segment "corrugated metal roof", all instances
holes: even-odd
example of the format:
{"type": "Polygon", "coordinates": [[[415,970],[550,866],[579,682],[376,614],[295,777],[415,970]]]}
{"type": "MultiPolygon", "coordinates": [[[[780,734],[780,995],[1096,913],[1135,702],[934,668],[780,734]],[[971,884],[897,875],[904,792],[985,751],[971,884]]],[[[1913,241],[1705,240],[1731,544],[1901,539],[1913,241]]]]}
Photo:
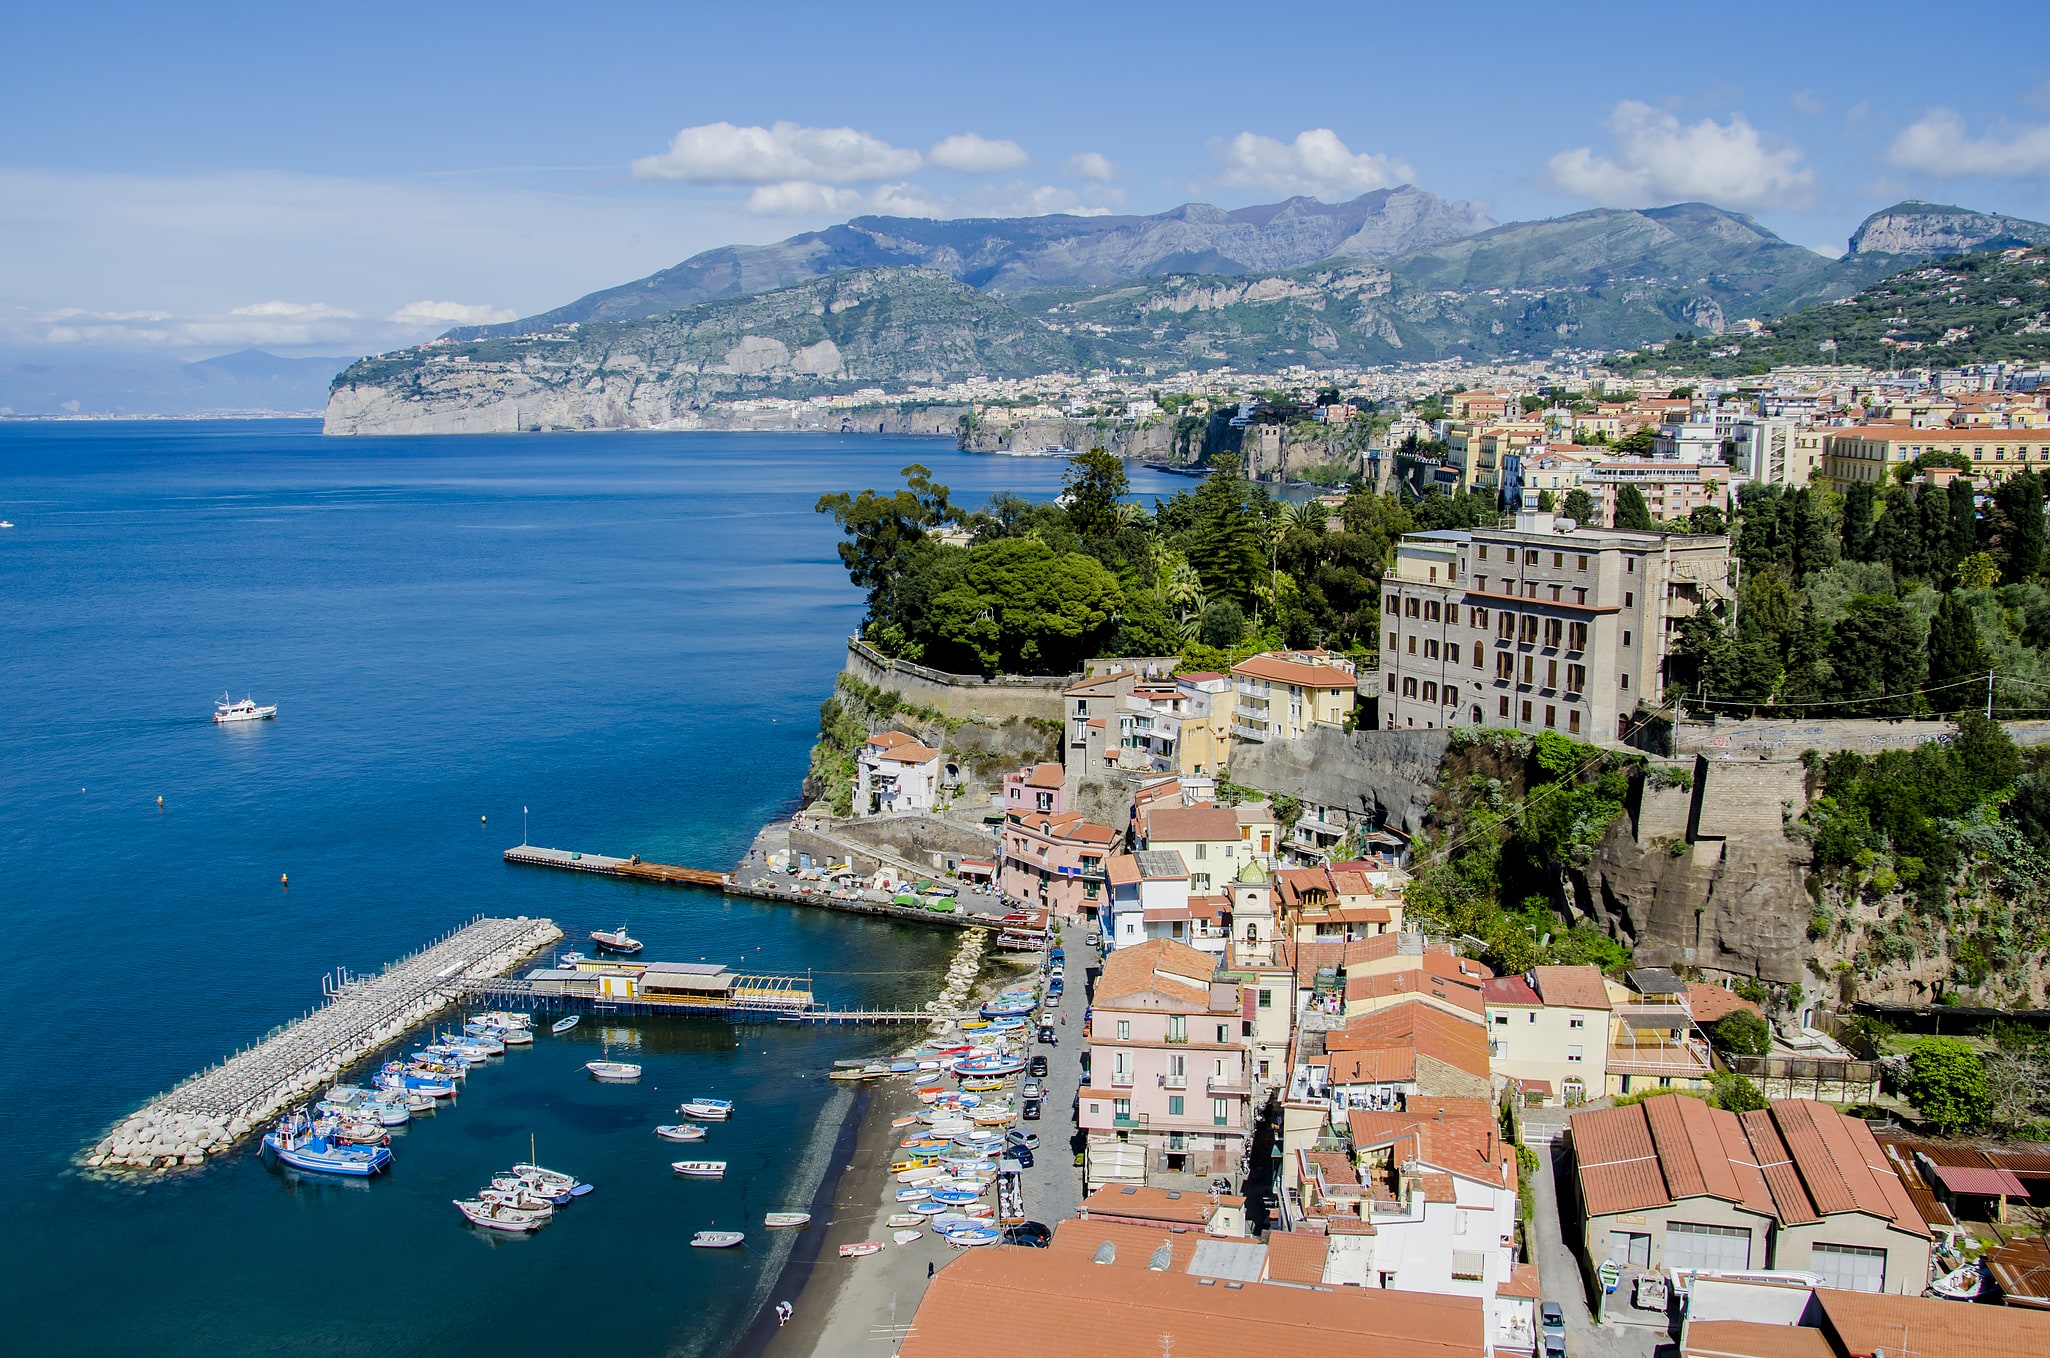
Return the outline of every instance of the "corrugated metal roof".
{"type": "Polygon", "coordinates": [[[1265,1273],[1267,1247],[1256,1242],[1205,1239],[1198,1242],[1186,1271],[1193,1276],[1235,1280],[1242,1282],[1258,1282],[1265,1273]]]}

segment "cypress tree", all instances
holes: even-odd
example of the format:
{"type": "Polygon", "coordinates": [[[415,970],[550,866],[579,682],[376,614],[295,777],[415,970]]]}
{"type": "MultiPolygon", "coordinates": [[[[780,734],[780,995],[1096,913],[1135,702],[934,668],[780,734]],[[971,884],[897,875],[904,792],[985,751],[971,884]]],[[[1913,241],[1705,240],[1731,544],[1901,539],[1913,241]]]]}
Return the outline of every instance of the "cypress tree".
{"type": "Polygon", "coordinates": [[[1782,509],[1783,536],[1788,539],[1791,552],[1791,572],[1797,584],[1813,573],[1827,569],[1836,563],[1839,553],[1839,544],[1818,497],[1806,487],[1789,493],[1782,509]]]}
{"type": "Polygon", "coordinates": [[[1952,565],[1980,550],[1974,488],[1963,478],[1959,478],[1950,488],[1948,507],[1949,512],[1948,555],[1952,565]]]}
{"type": "Polygon", "coordinates": [[[1843,556],[1852,560],[1871,560],[1872,539],[1875,527],[1876,488],[1869,482],[1853,482],[1845,492],[1841,533],[1843,556]]]}
{"type": "Polygon", "coordinates": [[[1936,579],[1946,575],[1954,567],[1957,558],[1950,552],[1950,495],[1944,487],[1925,484],[1916,499],[1919,544],[1923,578],[1936,579]]]}
{"type": "Polygon", "coordinates": [[[1975,701],[1977,691],[1970,682],[1984,677],[1989,667],[1980,642],[1976,622],[1963,590],[1953,590],[1945,594],[1929,626],[1926,644],[1931,705],[1938,711],[1952,712],[1975,701]]]}
{"type": "Polygon", "coordinates": [[[1642,494],[1635,486],[1625,485],[1618,489],[1617,495],[1614,527],[1619,530],[1645,532],[1655,531],[1655,524],[1642,494]]]}
{"type": "Polygon", "coordinates": [[[2032,472],[2024,472],[2006,481],[1996,490],[1994,498],[2004,522],[2002,536],[1996,550],[2003,581],[2022,582],[2035,575],[2043,568],[2046,542],[2045,498],[2042,478],[2032,472]]]}

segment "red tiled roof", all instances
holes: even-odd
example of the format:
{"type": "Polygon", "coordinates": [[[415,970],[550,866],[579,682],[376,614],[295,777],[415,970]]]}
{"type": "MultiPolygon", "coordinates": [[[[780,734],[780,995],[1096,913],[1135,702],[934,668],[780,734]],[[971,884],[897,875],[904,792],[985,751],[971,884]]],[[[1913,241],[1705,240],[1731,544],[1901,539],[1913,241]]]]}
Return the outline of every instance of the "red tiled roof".
{"type": "Polygon", "coordinates": [[[1348,1002],[1407,994],[1428,995],[1456,1005],[1477,1015],[1481,1013],[1482,1003],[1479,990],[1456,980],[1424,974],[1421,970],[1407,970],[1374,975],[1348,976],[1344,995],[1348,1002]]]}
{"type": "Polygon", "coordinates": [[[1099,1188],[1080,1203],[1081,1216],[1104,1215],[1186,1224],[1207,1224],[1214,1207],[1220,1204],[1235,1207],[1243,1206],[1244,1198],[1227,1194],[1215,1199],[1208,1193],[1175,1191],[1151,1186],[1124,1186],[1112,1184],[1099,1188]]]}
{"type": "Polygon", "coordinates": [[[1570,1125],[1583,1203],[1589,1216],[1604,1216],[1671,1204],[1672,1199],[1660,1170],[1658,1155],[1641,1105],[1582,1112],[1572,1116],[1570,1125]]]}
{"type": "Polygon", "coordinates": [[[1310,1285],[1321,1284],[1329,1248],[1327,1237],[1313,1234],[1275,1231],[1267,1239],[1266,1277],[1274,1281],[1310,1285]]]}
{"type": "Polygon", "coordinates": [[[1179,843],[1184,842],[1238,842],[1241,836],[1237,815],[1232,809],[1208,803],[1199,803],[1192,806],[1170,805],[1152,807],[1142,814],[1147,842],[1179,843]]]}
{"type": "Polygon", "coordinates": [[[1029,767],[1029,775],[1021,781],[1024,786],[1040,788],[1057,788],[1064,785],[1064,769],[1059,763],[1043,762],[1029,767]]]}
{"type": "Polygon", "coordinates": [[[1534,986],[1547,1005],[1591,1009],[1610,1010],[1611,1004],[1601,970],[1593,965],[1578,966],[1541,966],[1533,969],[1534,986]]]}
{"type": "Polygon", "coordinates": [[[1497,1285],[1496,1296],[1515,1297],[1536,1300],[1541,1296],[1539,1266],[1533,1262],[1513,1265],[1508,1279],[1497,1285]]]}
{"type": "Polygon", "coordinates": [[[1820,1330],[1800,1326],[1736,1320],[1699,1320],[1690,1322],[1686,1330],[1687,1341],[1682,1351],[1683,1358],[1837,1358],[1834,1351],[1820,1330]]]}
{"type": "Polygon", "coordinates": [[[1326,1034],[1327,1053],[1347,1053],[1369,1047],[1404,1047],[1484,1079],[1490,1076],[1487,1036],[1483,1023],[1456,1015],[1414,998],[1350,1020],[1343,1031],[1326,1034]]]}
{"type": "Polygon", "coordinates": [[[1881,1350],[1890,1358],[2038,1358],[2050,1350],[2050,1315],[2011,1307],[1963,1305],[1938,1299],[1817,1289],[1814,1294],[1823,1311],[1823,1332],[1834,1336],[1838,1352],[1856,1358],[1868,1358],[1881,1350]]]}
{"type": "Polygon", "coordinates": [[[970,1350],[982,1358],[1124,1358],[1159,1353],[1167,1335],[1176,1358],[1241,1358],[1248,1353],[1372,1352],[1378,1358],[1480,1358],[1485,1346],[1481,1299],[1375,1289],[1320,1289],[1196,1279],[1183,1272],[1102,1266],[1068,1252],[996,1245],[955,1258],[929,1285],[899,1352],[902,1358],[951,1358],[970,1350]]]}
{"type": "Polygon", "coordinates": [[[1493,978],[1486,982],[1483,989],[1483,998],[1487,1004],[1515,1007],[1540,1007],[1543,1002],[1538,994],[1521,974],[1493,978]]]}
{"type": "Polygon", "coordinates": [[[1688,988],[1690,1011],[1695,1023],[1704,1025],[1713,1023],[1739,1010],[1748,1010],[1763,1019],[1763,1012],[1760,1006],[1720,986],[1699,982],[1690,982],[1688,988]]]}
{"type": "Polygon", "coordinates": [[[1098,1008],[1114,1007],[1118,1003],[1146,993],[1162,993],[1176,1001],[1192,1006],[1194,1012],[1208,1012],[1210,998],[1208,984],[1216,969],[1216,957],[1170,939],[1157,939],[1113,951],[1106,959],[1096,987],[1094,1002],[1098,1008]],[[1197,985],[1174,985],[1171,990],[1165,988],[1159,973],[1202,984],[1202,999],[1196,998],[1197,985]]]}
{"type": "Polygon", "coordinates": [[[1272,655],[1255,656],[1232,667],[1232,674],[1315,689],[1355,689],[1357,681],[1356,676],[1334,666],[1289,661],[1272,655]]]}

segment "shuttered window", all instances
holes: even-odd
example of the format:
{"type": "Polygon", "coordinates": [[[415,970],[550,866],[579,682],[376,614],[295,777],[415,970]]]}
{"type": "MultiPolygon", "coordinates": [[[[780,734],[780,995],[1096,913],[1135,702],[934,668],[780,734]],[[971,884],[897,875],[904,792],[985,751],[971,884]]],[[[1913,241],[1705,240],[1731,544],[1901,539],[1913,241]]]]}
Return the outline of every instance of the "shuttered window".
{"type": "Polygon", "coordinates": [[[1750,1233],[1744,1228],[1683,1222],[1669,1222],[1667,1229],[1663,1264],[1667,1268],[1718,1269],[1745,1270],[1750,1268],[1750,1233]]]}
{"type": "Polygon", "coordinates": [[[1881,1248],[1819,1243],[1813,1246],[1811,1257],[1811,1269],[1823,1277],[1827,1286],[1844,1290],[1878,1293],[1884,1292],[1886,1253],[1881,1248]]]}

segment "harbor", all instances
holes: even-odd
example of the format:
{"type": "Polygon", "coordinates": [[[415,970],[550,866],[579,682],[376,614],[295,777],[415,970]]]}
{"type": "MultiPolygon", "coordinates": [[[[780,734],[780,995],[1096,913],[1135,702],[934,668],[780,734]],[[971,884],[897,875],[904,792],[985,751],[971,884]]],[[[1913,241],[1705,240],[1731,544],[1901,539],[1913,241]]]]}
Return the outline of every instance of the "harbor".
{"type": "Polygon", "coordinates": [[[345,978],[325,985],[328,1001],[148,1102],[119,1123],[90,1150],[85,1163],[94,1168],[158,1171],[202,1165],[208,1157],[223,1154],[269,1119],[330,1084],[346,1069],[457,1002],[474,982],[505,974],[562,938],[551,919],[480,917],[370,976],[345,978]]]}

